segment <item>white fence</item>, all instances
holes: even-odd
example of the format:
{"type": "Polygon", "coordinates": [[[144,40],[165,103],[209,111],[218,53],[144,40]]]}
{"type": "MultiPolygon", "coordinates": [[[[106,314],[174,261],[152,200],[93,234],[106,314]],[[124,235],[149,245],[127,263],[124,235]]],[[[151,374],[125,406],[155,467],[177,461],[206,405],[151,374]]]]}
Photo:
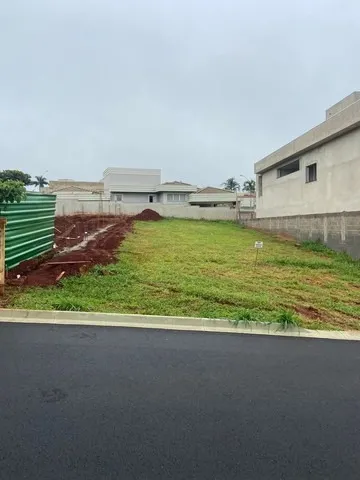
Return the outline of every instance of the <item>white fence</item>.
{"type": "MultiPolygon", "coordinates": [[[[141,212],[145,209],[149,208],[157,212],[164,217],[186,218],[193,219],[220,220],[236,220],[236,212],[234,208],[224,207],[204,207],[184,205],[173,205],[152,203],[130,204],[113,202],[109,200],[96,201],[89,201],[70,199],[58,199],[56,206],[56,215],[60,216],[65,215],[69,215],[77,213],[92,214],[122,214],[135,215],[141,212]]],[[[242,212],[241,215],[250,216],[249,212],[242,212]]]]}

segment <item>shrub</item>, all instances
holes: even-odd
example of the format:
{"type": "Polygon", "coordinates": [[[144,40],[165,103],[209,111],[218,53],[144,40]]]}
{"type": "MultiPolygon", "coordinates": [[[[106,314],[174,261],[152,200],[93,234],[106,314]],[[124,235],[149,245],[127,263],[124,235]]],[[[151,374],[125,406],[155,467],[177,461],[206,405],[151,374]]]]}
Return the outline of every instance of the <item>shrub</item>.
{"type": "Polygon", "coordinates": [[[22,200],[26,198],[26,190],[24,185],[21,181],[9,180],[7,181],[0,181],[0,203],[13,203],[17,202],[18,203],[22,201],[22,200]]]}

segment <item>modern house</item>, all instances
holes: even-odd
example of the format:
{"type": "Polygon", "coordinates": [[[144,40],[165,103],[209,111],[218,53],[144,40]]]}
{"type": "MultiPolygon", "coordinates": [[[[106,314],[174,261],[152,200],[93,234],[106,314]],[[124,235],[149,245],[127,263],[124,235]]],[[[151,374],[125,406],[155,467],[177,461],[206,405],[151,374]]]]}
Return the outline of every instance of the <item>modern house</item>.
{"type": "Polygon", "coordinates": [[[117,168],[109,168],[104,171],[104,194],[114,201],[126,203],[160,203],[187,204],[189,194],[197,190],[197,186],[178,181],[161,183],[161,169],[139,169],[117,168]]]}
{"type": "Polygon", "coordinates": [[[255,168],[257,179],[257,203],[256,212],[257,218],[271,217],[356,211],[360,210],[360,92],[354,92],[327,110],[325,121],[256,163],[255,168]]]}
{"type": "Polygon", "coordinates": [[[360,92],[354,92],[327,110],[325,121],[256,163],[255,168],[257,179],[257,195],[256,220],[247,221],[248,226],[279,233],[288,233],[300,240],[319,240],[336,250],[345,251],[355,258],[360,258],[360,92]]]}

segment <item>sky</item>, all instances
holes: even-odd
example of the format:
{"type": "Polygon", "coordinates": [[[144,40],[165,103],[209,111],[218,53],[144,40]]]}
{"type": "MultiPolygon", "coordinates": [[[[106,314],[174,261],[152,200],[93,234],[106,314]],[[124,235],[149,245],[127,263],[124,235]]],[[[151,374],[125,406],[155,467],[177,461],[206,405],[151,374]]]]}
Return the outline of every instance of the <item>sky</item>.
{"type": "Polygon", "coordinates": [[[180,180],[202,186],[219,185],[229,177],[252,177],[254,163],[325,119],[325,109],[360,87],[360,63],[356,57],[360,47],[359,19],[360,5],[356,0],[248,0],[2,0],[0,14],[0,169],[21,169],[33,175],[44,175],[50,179],[67,178],[88,181],[101,179],[103,170],[108,167],[161,168],[163,181],[180,180]]]}

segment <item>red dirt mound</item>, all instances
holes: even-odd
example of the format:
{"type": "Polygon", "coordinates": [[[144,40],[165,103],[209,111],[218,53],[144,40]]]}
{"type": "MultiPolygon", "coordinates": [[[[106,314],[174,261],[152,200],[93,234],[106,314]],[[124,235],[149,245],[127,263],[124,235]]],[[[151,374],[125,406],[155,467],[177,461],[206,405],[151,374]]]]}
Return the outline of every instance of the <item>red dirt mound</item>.
{"type": "Polygon", "coordinates": [[[134,216],[133,218],[134,220],[145,221],[158,221],[163,219],[163,217],[156,212],[150,209],[145,209],[140,213],[134,216]]]}

